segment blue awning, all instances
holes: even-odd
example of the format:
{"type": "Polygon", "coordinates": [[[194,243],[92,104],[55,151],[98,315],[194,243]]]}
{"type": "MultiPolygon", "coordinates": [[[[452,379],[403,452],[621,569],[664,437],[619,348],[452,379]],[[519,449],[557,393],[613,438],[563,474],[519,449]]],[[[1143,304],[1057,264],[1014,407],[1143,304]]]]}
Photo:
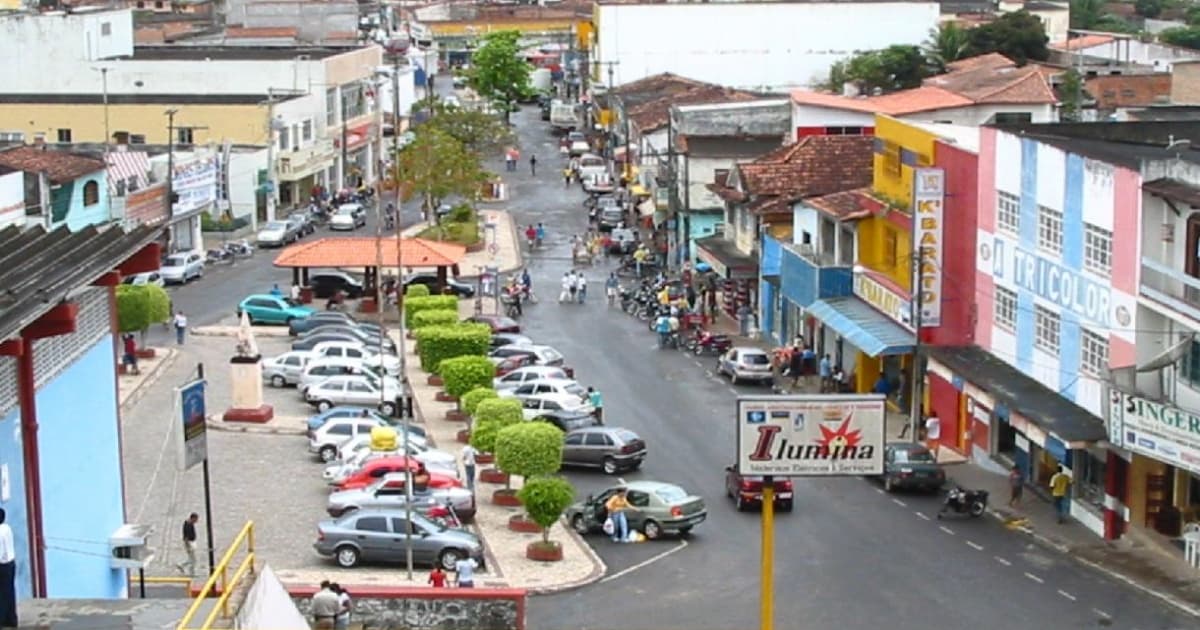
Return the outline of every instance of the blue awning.
{"type": "Polygon", "coordinates": [[[857,297],[846,296],[816,301],[806,308],[806,312],[833,329],[846,340],[871,357],[911,353],[915,345],[915,335],[910,332],[857,297]]]}

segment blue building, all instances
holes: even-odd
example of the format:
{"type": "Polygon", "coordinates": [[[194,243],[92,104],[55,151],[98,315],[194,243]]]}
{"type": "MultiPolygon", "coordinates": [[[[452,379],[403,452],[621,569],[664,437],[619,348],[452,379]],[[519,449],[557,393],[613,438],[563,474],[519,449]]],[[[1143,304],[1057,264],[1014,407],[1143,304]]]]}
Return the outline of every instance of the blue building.
{"type": "Polygon", "coordinates": [[[0,507],[4,508],[15,537],[18,597],[119,598],[127,596],[127,571],[113,567],[107,544],[113,534],[126,522],[116,375],[117,355],[115,288],[122,275],[157,269],[160,249],[154,242],[161,231],[143,227],[130,232],[92,227],[79,230],[10,227],[0,231],[0,285],[16,291],[0,295],[0,477],[0,507]]]}
{"type": "Polygon", "coordinates": [[[0,165],[25,172],[25,198],[26,214],[32,224],[39,224],[51,230],[63,226],[75,231],[87,226],[108,223],[111,219],[106,163],[101,159],[81,154],[52,149],[42,146],[20,146],[0,151],[0,165]]]}

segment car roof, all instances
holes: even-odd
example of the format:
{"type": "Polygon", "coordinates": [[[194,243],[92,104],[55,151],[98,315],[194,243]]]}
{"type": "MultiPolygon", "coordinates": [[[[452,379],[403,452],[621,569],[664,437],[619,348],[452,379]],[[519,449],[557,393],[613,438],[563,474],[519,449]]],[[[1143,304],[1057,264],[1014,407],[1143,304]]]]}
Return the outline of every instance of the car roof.
{"type": "Polygon", "coordinates": [[[252,294],[247,296],[243,300],[243,302],[252,299],[268,299],[274,301],[282,301],[281,297],[268,294],[252,294]]]}
{"type": "MultiPolygon", "coordinates": [[[[507,375],[504,376],[515,374],[536,374],[565,373],[561,367],[553,366],[532,365],[528,366],[523,366],[514,370],[507,375]]],[[[538,381],[542,379],[534,379],[538,381]]]]}
{"type": "Polygon", "coordinates": [[[357,366],[363,363],[360,359],[345,357],[324,357],[310,362],[309,366],[314,367],[329,365],[348,365],[357,366]]]}
{"type": "Polygon", "coordinates": [[[556,352],[559,352],[552,347],[547,345],[531,344],[507,344],[496,349],[510,349],[528,352],[543,352],[549,350],[556,352]]]}
{"type": "Polygon", "coordinates": [[[547,393],[540,393],[529,396],[528,399],[543,399],[556,401],[563,400],[570,400],[573,402],[579,401],[578,397],[568,393],[551,392],[547,393]]]}
{"type": "Polygon", "coordinates": [[[650,480],[636,480],[624,483],[622,486],[628,489],[633,489],[651,492],[661,489],[677,489],[689,495],[692,494],[676,484],[650,480]]]}
{"type": "Polygon", "coordinates": [[[541,378],[525,381],[522,386],[546,384],[553,385],[562,385],[564,386],[574,384],[580,384],[575,379],[565,378],[541,378]]]}

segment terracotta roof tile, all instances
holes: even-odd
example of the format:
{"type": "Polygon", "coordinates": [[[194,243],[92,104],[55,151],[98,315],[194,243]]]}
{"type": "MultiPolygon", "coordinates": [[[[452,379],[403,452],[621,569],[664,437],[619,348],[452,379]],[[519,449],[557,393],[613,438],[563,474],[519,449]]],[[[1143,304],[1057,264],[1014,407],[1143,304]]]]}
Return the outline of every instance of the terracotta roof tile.
{"type": "MultiPolygon", "coordinates": [[[[287,247],[275,258],[274,265],[278,267],[353,267],[362,268],[377,266],[376,238],[367,237],[328,237],[312,241],[303,242],[287,247]]],[[[416,238],[408,238],[400,240],[401,267],[432,267],[457,265],[464,257],[467,248],[461,245],[416,238]]],[[[397,258],[397,239],[382,239],[381,248],[385,264],[395,265],[397,258]]]]}
{"type": "Polygon", "coordinates": [[[848,220],[864,218],[873,214],[878,204],[869,197],[870,188],[860,188],[855,190],[836,192],[831,194],[805,199],[806,204],[832,217],[843,220],[848,220]]]}
{"type": "Polygon", "coordinates": [[[970,106],[972,101],[964,97],[934,86],[925,86],[878,96],[860,97],[850,97],[801,89],[793,90],[791,96],[793,102],[803,105],[864,112],[874,114],[902,115],[934,110],[970,106]]]}
{"type": "Polygon", "coordinates": [[[1016,67],[1017,64],[1002,54],[993,52],[987,54],[974,56],[948,63],[946,66],[948,73],[976,70],[982,68],[993,68],[1016,67]]]}
{"type": "Polygon", "coordinates": [[[662,73],[617,86],[610,91],[610,95],[614,97],[621,102],[622,106],[631,110],[642,104],[668,97],[697,88],[708,87],[721,87],[714,84],[704,82],[669,73],[662,73]]]}
{"type": "Polygon", "coordinates": [[[225,37],[230,39],[251,38],[293,38],[297,37],[299,33],[299,29],[294,27],[258,27],[228,26],[225,30],[225,37]]]}
{"type": "Polygon", "coordinates": [[[1168,102],[1171,93],[1172,75],[1165,73],[1158,74],[1134,75],[1114,75],[1093,77],[1085,80],[1085,89],[1096,100],[1098,109],[1112,109],[1126,107],[1143,107],[1168,102]]]}
{"type": "Polygon", "coordinates": [[[63,184],[71,182],[85,175],[106,170],[106,165],[102,160],[84,155],[35,146],[20,146],[12,149],[0,151],[0,165],[28,172],[45,173],[53,184],[63,184]]]}
{"type": "Polygon", "coordinates": [[[797,199],[823,195],[870,185],[872,179],[873,157],[873,138],[868,136],[808,136],[796,143],[771,152],[750,163],[738,165],[738,177],[743,192],[752,199],[750,210],[767,211],[773,204],[766,203],[768,199],[777,199],[786,204],[797,199]]]}
{"type": "Polygon", "coordinates": [[[643,133],[654,131],[667,125],[671,106],[677,105],[693,105],[732,102],[744,102],[759,99],[760,94],[708,84],[689,88],[675,94],[670,94],[654,100],[647,101],[629,110],[628,114],[632,123],[643,133]]]}

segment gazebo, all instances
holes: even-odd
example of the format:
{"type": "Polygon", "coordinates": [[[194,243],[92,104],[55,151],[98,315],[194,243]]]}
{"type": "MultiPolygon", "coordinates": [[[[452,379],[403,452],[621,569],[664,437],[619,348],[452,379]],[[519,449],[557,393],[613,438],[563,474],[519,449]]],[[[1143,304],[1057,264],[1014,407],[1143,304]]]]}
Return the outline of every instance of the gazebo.
{"type": "Polygon", "coordinates": [[[375,297],[378,293],[380,267],[397,269],[398,278],[401,269],[424,268],[435,268],[439,284],[446,286],[448,270],[458,276],[458,265],[466,253],[466,246],[418,238],[374,237],[328,237],[316,240],[294,244],[282,250],[273,263],[277,267],[292,268],[293,283],[301,286],[306,302],[312,299],[308,288],[309,270],[313,268],[362,269],[364,276],[364,306],[364,310],[374,310],[375,297]]]}

